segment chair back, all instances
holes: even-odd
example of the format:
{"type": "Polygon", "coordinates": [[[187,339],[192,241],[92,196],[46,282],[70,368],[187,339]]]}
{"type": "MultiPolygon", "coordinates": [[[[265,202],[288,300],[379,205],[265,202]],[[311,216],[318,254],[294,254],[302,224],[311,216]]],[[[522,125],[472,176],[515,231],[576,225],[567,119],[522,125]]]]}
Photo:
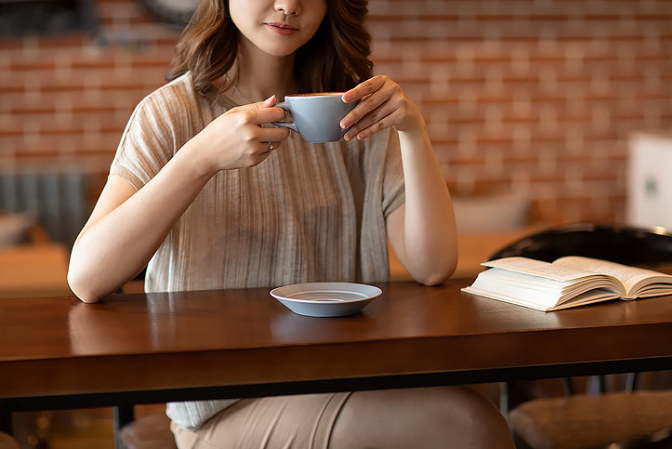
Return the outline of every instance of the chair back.
{"type": "Polygon", "coordinates": [[[498,250],[490,256],[490,260],[506,257],[521,256],[551,262],[560,257],[572,255],[596,258],[633,266],[650,267],[665,265],[672,265],[672,232],[664,228],[642,228],[621,224],[608,224],[576,223],[546,229],[524,237],[498,250]]]}

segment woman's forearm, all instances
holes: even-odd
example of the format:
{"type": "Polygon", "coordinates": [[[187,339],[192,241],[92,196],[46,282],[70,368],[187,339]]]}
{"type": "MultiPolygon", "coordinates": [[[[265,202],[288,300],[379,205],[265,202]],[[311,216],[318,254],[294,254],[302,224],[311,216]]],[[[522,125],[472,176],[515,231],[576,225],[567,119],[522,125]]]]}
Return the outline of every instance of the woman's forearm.
{"type": "Polygon", "coordinates": [[[115,291],[141,271],[161,244],[174,224],[189,206],[212,175],[194,155],[188,142],[151,181],[120,204],[110,204],[108,212],[104,210],[96,217],[96,211],[80,234],[73,248],[68,276],[68,280],[74,293],[84,302],[95,302],[115,291]]]}
{"type": "Polygon", "coordinates": [[[457,261],[457,253],[455,219],[452,205],[447,187],[434,153],[423,121],[415,132],[400,132],[400,140],[405,182],[405,213],[403,227],[403,258],[407,270],[418,281],[430,285],[442,282],[454,271],[457,261]]]}

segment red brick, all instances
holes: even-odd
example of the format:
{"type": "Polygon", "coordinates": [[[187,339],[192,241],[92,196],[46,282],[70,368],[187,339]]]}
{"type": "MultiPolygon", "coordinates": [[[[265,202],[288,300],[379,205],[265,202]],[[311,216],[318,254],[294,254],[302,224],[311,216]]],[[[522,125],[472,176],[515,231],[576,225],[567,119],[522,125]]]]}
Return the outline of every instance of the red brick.
{"type": "MultiPolygon", "coordinates": [[[[525,188],[533,195],[533,215],[540,219],[555,220],[623,217],[628,137],[635,131],[672,127],[672,56],[667,49],[672,38],[669,28],[671,0],[612,0],[603,3],[580,0],[556,0],[542,4],[528,0],[514,2],[527,8],[525,15],[511,15],[509,3],[450,0],[428,3],[409,0],[389,0],[389,9],[371,20],[376,73],[386,73],[402,85],[419,106],[429,126],[431,139],[447,181],[454,194],[477,195],[525,188]],[[431,37],[438,27],[447,27],[444,37],[431,37]],[[585,199],[574,194],[578,185],[586,189],[585,199]],[[465,19],[474,26],[467,30],[458,28],[465,19]],[[596,122],[594,111],[609,111],[596,122]],[[581,24],[572,28],[565,25],[579,19],[581,24]],[[637,28],[623,27],[623,19],[637,28]]],[[[88,168],[105,172],[133,108],[150,91],[162,84],[178,36],[157,23],[132,0],[98,0],[103,34],[133,23],[152,34],[132,52],[116,41],[99,50],[89,36],[71,35],[48,40],[28,39],[5,40],[0,45],[0,90],[3,113],[13,113],[0,137],[5,148],[14,148],[21,162],[57,164],[75,160],[88,168]],[[34,147],[34,141],[24,139],[22,122],[31,123],[51,148],[34,147]]]]}

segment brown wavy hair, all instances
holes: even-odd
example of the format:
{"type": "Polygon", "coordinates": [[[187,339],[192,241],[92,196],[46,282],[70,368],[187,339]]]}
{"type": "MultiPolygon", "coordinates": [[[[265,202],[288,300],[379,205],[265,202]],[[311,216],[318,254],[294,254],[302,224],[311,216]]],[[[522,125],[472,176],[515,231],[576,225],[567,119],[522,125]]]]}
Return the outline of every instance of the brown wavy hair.
{"type": "MultiPolygon", "coordinates": [[[[365,25],[368,9],[366,0],[327,0],[327,13],[316,33],[311,40],[297,50],[294,71],[299,93],[331,91],[345,91],[372,76],[373,63],[369,60],[371,37],[365,25]]],[[[212,92],[215,81],[220,80],[232,67],[237,57],[239,32],[227,10],[228,0],[202,0],[178,41],[170,70],[165,79],[170,81],[189,71],[196,89],[202,96],[212,92]]],[[[228,89],[228,85],[224,84],[221,89],[228,89]]]]}

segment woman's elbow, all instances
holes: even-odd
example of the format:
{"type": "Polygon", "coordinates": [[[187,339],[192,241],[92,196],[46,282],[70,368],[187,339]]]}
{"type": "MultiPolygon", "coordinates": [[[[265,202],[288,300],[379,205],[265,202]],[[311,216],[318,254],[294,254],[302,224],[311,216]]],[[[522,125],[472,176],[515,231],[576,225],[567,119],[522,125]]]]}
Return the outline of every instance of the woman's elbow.
{"type": "Polygon", "coordinates": [[[429,286],[439,285],[446,281],[455,271],[457,264],[457,257],[451,257],[446,260],[435,264],[430,269],[424,270],[424,272],[415,274],[411,273],[414,279],[419,283],[429,286]]]}
{"type": "Polygon", "coordinates": [[[438,272],[432,273],[426,275],[418,276],[414,276],[415,280],[419,283],[428,286],[434,286],[442,284],[446,280],[447,280],[451,273],[445,272],[438,272]]]}
{"type": "Polygon", "coordinates": [[[90,283],[86,281],[86,276],[71,265],[68,271],[67,278],[68,283],[71,290],[82,302],[89,303],[96,303],[104,296],[95,292],[90,283]]]}

